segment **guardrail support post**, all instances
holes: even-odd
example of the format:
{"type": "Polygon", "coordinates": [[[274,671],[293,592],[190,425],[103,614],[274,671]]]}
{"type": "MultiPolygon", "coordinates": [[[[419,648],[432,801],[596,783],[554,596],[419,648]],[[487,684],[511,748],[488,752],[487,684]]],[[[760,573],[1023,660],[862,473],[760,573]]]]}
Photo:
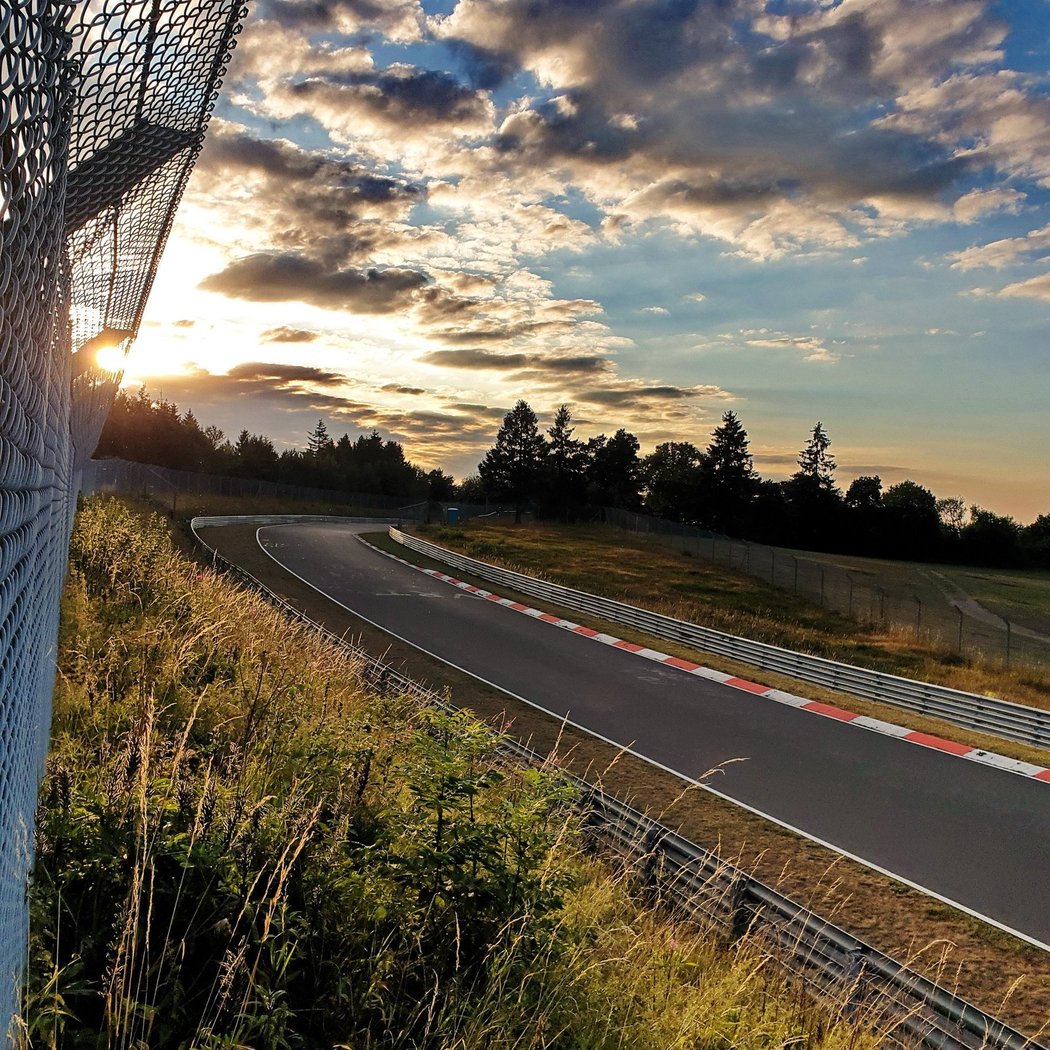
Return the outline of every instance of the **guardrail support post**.
{"type": "Polygon", "coordinates": [[[734,880],[730,888],[728,900],[730,909],[729,928],[730,938],[735,941],[740,939],[748,932],[753,916],[747,900],[747,882],[746,878],[741,877],[734,880]]]}

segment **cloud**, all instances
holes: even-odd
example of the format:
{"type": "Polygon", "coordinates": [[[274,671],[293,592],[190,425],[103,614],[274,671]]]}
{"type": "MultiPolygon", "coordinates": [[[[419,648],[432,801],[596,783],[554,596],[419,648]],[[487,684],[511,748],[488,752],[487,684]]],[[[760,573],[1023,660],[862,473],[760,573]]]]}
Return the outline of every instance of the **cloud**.
{"type": "Polygon", "coordinates": [[[648,307],[641,308],[640,312],[645,313],[665,316],[669,314],[669,310],[667,308],[660,306],[650,306],[648,307]]]}
{"type": "Polygon", "coordinates": [[[994,294],[1000,297],[1034,298],[1050,302],[1050,273],[1045,273],[1023,281],[1014,283],[1006,286],[994,294]]]}
{"type": "Polygon", "coordinates": [[[1000,269],[1031,257],[1050,253],[1050,224],[1030,232],[1023,237],[1005,238],[983,245],[974,245],[948,256],[951,261],[951,268],[964,271],[980,268],[1000,269]]]}
{"type": "Polygon", "coordinates": [[[899,232],[902,222],[950,219],[952,201],[959,201],[958,219],[1010,204],[1009,195],[971,191],[963,180],[989,163],[986,153],[971,148],[979,133],[968,127],[947,138],[921,93],[943,82],[947,74],[998,59],[1005,28],[977,0],[953,0],[925,9],[905,0],[792,9],[781,14],[732,0],[713,8],[696,0],[502,0],[460,0],[451,16],[434,20],[435,31],[464,55],[476,83],[492,87],[525,69],[552,92],[514,106],[502,122],[495,142],[499,164],[519,173],[559,171],[619,224],[662,219],[732,242],[752,258],[768,258],[791,251],[854,246],[870,235],[899,232]],[[895,107],[904,98],[908,120],[895,107]]]}
{"type": "Polygon", "coordinates": [[[411,302],[414,293],[429,282],[428,276],[415,270],[393,268],[385,270],[350,268],[330,271],[321,263],[302,254],[289,252],[273,254],[257,254],[233,262],[222,271],[206,278],[199,284],[202,289],[249,301],[264,302],[299,301],[326,308],[369,314],[385,313],[411,302]]]}
{"type": "Polygon", "coordinates": [[[224,378],[236,384],[247,386],[257,386],[262,384],[279,388],[292,388],[305,385],[318,386],[343,386],[347,381],[346,376],[338,372],[307,366],[279,363],[245,362],[231,368],[224,378]]]}
{"type": "Polygon", "coordinates": [[[282,327],[265,330],[260,337],[263,342],[274,343],[308,343],[319,339],[319,333],[308,330],[282,327]]]}
{"type": "Polygon", "coordinates": [[[391,39],[406,42],[419,40],[423,14],[418,0],[259,0],[252,18],[268,19],[286,27],[314,30],[333,30],[343,33],[370,31],[380,32],[391,39]]]}
{"type": "Polygon", "coordinates": [[[575,396],[578,400],[591,404],[638,409],[654,404],[700,399],[715,400],[734,400],[734,395],[716,386],[681,387],[674,385],[646,385],[642,383],[625,383],[618,386],[599,387],[577,392],[575,396]]]}
{"type": "Polygon", "coordinates": [[[540,354],[502,353],[480,349],[432,351],[419,358],[422,363],[451,368],[489,370],[511,372],[523,370],[535,374],[545,373],[559,376],[586,375],[609,372],[613,367],[612,362],[602,357],[581,355],[564,357],[544,356],[540,354]]]}
{"type": "Polygon", "coordinates": [[[380,387],[380,390],[384,392],[418,396],[428,393],[425,389],[397,384],[386,384],[380,387]]]}
{"type": "Polygon", "coordinates": [[[806,362],[831,364],[839,362],[842,358],[842,354],[827,347],[824,339],[813,336],[801,336],[781,335],[761,330],[757,332],[744,332],[746,346],[757,348],[779,350],[785,349],[799,351],[806,362]]]}
{"type": "Polygon", "coordinates": [[[1020,209],[1026,199],[1026,194],[1018,190],[1004,187],[998,187],[987,189],[977,189],[965,194],[956,201],[953,207],[953,213],[956,220],[962,223],[972,223],[993,212],[1016,214],[1020,209]]]}

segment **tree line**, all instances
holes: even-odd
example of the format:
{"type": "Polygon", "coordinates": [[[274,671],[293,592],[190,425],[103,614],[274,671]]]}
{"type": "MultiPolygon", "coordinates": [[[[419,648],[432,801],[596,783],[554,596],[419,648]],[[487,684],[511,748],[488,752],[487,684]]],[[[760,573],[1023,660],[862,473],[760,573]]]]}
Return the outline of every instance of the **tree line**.
{"type": "Polygon", "coordinates": [[[353,440],[346,434],[334,440],[321,419],[308,436],[307,448],[277,451],[271,439],[244,429],[232,443],[218,427],[202,427],[191,410],[180,414],[177,406],[140,388],[134,395],[119,391],[107,418],[95,454],[96,458],[116,457],[175,469],[343,491],[420,499],[448,500],[456,497],[454,477],[438,469],[427,471],[408,460],[401,443],[383,439],[377,430],[353,440]]]}
{"type": "Polygon", "coordinates": [[[941,498],[915,481],[905,480],[884,489],[880,476],[859,476],[843,491],[834,480],[837,467],[827,431],[818,420],[798,454],[796,471],[785,481],[764,479],[754,470],[748,434],[735,412],[726,411],[705,449],[684,441],[665,442],[641,458],[637,437],[623,429],[583,441],[575,438],[570,411],[562,404],[546,433],[541,432],[537,417],[527,402],[521,399],[507,415],[476,473],[459,486],[475,500],[506,500],[518,519],[531,506],[539,516],[572,520],[594,517],[596,508],[613,507],[639,511],[742,539],[788,547],[910,560],[955,561],[989,565],[1050,567],[1050,514],[1041,515],[1028,527],[955,497],[941,498]]]}
{"type": "Polygon", "coordinates": [[[544,518],[566,521],[596,520],[607,507],[642,512],[729,536],[778,546],[914,560],[957,561],[986,565],[1050,567],[1050,513],[1026,526],[955,497],[941,498],[917,482],[908,479],[885,488],[877,475],[857,477],[844,491],[835,480],[837,466],[826,429],[817,421],[798,454],[796,471],[785,481],[764,480],[754,469],[748,434],[735,412],[726,411],[704,449],[686,441],[665,442],[643,457],[637,437],[623,428],[583,440],[576,437],[570,409],[562,404],[545,432],[530,404],[521,399],[506,415],[492,445],[473,474],[458,484],[442,469],[425,470],[409,461],[401,444],[377,433],[333,439],[321,419],[307,437],[307,448],[277,451],[270,438],[243,430],[232,443],[217,427],[202,427],[192,413],[140,389],[135,395],[118,392],[94,455],[113,456],[177,469],[417,500],[458,501],[504,505],[520,520],[526,509],[544,518]]]}

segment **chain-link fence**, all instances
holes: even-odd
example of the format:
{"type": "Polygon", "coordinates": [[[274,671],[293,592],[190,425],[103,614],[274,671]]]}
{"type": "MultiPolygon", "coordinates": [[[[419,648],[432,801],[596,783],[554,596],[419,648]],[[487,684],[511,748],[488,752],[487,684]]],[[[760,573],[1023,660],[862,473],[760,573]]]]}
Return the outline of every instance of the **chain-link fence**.
{"type": "Polygon", "coordinates": [[[0,6],[0,351],[0,1028],[13,1013],[26,942],[25,889],[32,856],[32,819],[48,738],[59,599],[65,568],[78,469],[93,450],[120,375],[101,366],[98,351],[127,349],[138,329],[160,254],[196,154],[243,11],[240,0],[8,0],[0,6]]]}
{"type": "MultiPolygon", "coordinates": [[[[494,513],[492,506],[451,501],[420,500],[412,501],[406,496],[362,493],[184,471],[113,458],[102,460],[91,460],[84,466],[82,487],[85,492],[107,492],[148,497],[174,514],[193,497],[222,497],[234,500],[254,500],[266,504],[291,502],[316,504],[341,509],[342,513],[364,515],[381,512],[378,516],[398,517],[405,520],[426,521],[459,520],[494,513]]],[[[231,506],[229,513],[248,512],[231,506]]]]}
{"type": "Polygon", "coordinates": [[[733,539],[692,526],[614,508],[604,509],[605,522],[706,561],[755,576],[776,587],[859,622],[892,631],[936,646],[939,650],[1008,667],[1026,664],[1050,665],[1050,638],[978,606],[959,592],[945,576],[932,567],[914,566],[909,583],[895,578],[895,574],[880,573],[876,560],[869,567],[845,568],[822,560],[822,556],[733,539]]]}

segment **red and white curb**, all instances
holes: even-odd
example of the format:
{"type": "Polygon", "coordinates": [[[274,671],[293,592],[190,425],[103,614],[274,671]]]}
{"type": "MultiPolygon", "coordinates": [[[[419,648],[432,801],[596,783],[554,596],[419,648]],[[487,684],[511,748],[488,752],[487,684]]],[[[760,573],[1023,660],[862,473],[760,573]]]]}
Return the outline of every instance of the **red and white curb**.
{"type": "Polygon", "coordinates": [[[437,570],[422,567],[375,546],[358,536],[359,541],[388,558],[457,588],[512,610],[595,641],[759,697],[905,741],[1050,784],[1050,769],[866,716],[832,705],[804,698],[732,675],[594,630],[467,583],[437,570]]]}

